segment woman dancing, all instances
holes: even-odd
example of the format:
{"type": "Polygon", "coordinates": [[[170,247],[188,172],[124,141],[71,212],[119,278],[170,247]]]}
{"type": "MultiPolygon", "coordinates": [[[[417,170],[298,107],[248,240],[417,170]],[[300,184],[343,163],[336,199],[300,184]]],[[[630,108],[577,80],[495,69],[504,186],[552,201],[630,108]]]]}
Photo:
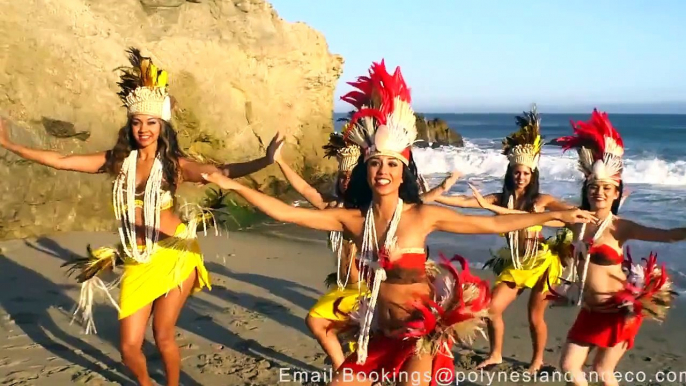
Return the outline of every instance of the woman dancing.
{"type": "MultiPolygon", "coordinates": [[[[349,314],[357,303],[360,296],[366,296],[368,289],[364,280],[358,281],[359,273],[355,258],[356,250],[354,242],[349,235],[345,235],[341,232],[330,232],[330,246],[337,257],[337,270],[327,276],[325,281],[330,290],[324,294],[310,310],[306,318],[306,324],[330,359],[335,370],[346,360],[343,350],[336,331],[347,322],[349,314]]],[[[281,156],[280,147],[276,152],[274,158],[275,162],[294,189],[306,199],[313,207],[320,209],[344,207],[343,198],[349,182],[352,170],[357,163],[361,154],[360,146],[345,140],[342,134],[331,133],[328,144],[324,146],[326,157],[335,157],[338,161],[338,171],[334,195],[329,195],[319,192],[288,166],[281,156]]],[[[421,195],[423,201],[431,200],[449,188],[456,180],[449,176],[437,187],[421,195]]],[[[353,351],[352,343],[349,351],[353,351]]],[[[347,124],[342,130],[346,130],[347,124]]]]}
{"type": "MultiPolygon", "coordinates": [[[[544,318],[548,303],[546,297],[549,291],[548,281],[554,285],[558,284],[562,269],[561,259],[541,236],[542,226],[537,225],[505,234],[507,246],[499,250],[494,258],[487,262],[497,276],[490,307],[489,336],[491,345],[489,356],[476,367],[481,368],[501,363],[504,331],[503,313],[511,303],[527,288],[531,289],[528,305],[528,319],[533,348],[533,355],[527,372],[537,372],[542,366],[545,346],[547,339],[547,326],[544,318]]],[[[482,197],[478,191],[472,187],[475,197],[459,196],[442,196],[435,201],[451,206],[475,208],[481,207],[497,214],[540,212],[547,210],[564,210],[574,208],[550,195],[539,193],[539,171],[538,167],[542,143],[540,133],[540,117],[534,106],[531,110],[515,118],[519,129],[503,140],[503,153],[509,160],[501,193],[492,194],[482,197]]],[[[559,222],[547,222],[546,226],[565,226],[559,222]]]]}
{"type": "Polygon", "coordinates": [[[459,274],[447,260],[439,267],[426,263],[424,247],[427,235],[434,231],[475,234],[507,232],[554,220],[570,223],[595,221],[587,211],[575,210],[501,216],[466,216],[443,207],[421,203],[416,175],[411,173],[410,150],[416,136],[415,117],[410,105],[410,95],[399,69],[388,75],[383,61],[372,65],[369,75],[351,84],[360,90],[342,97],[358,109],[345,135],[362,148],[361,160],[353,170],[345,198],[347,208],[316,210],[294,207],[242,185],[218,173],[205,176],[208,181],[236,192],[274,219],[320,230],[344,232],[350,234],[360,252],[361,275],[372,288],[351,317],[351,321],[361,323],[356,352],[349,356],[338,370],[332,384],[372,384],[384,372],[394,378],[401,385],[434,385],[438,382],[453,382],[454,363],[450,349],[455,341],[469,339],[487,311],[489,292],[487,283],[470,275],[462,258],[463,270],[459,274]]]}
{"type": "MultiPolygon", "coordinates": [[[[574,385],[587,385],[588,381],[583,372],[582,368],[592,347],[597,347],[597,352],[593,361],[593,366],[604,385],[617,385],[614,369],[626,350],[630,349],[644,317],[663,320],[674,295],[664,267],[658,267],[655,255],[651,254],[644,268],[632,263],[630,256],[625,260],[622,252],[624,244],[629,240],[641,240],[653,242],[673,242],[686,239],[686,228],[662,229],[643,226],[627,219],[617,216],[623,192],[622,169],[623,143],[619,134],[613,127],[606,114],[594,110],[590,121],[573,124],[575,135],[559,139],[564,150],[578,148],[579,165],[585,176],[581,192],[583,209],[591,210],[600,221],[597,225],[574,226],[574,255],[577,260],[579,273],[576,288],[568,288],[568,294],[583,294],[575,303],[581,303],[582,307],[568,335],[561,359],[561,365],[564,371],[573,376],[574,385]]],[[[555,293],[553,298],[568,303],[572,299],[568,296],[555,293]]]]}
{"type": "Polygon", "coordinates": [[[116,145],[111,150],[94,154],[65,156],[53,151],[33,149],[11,142],[4,126],[0,121],[0,145],[21,157],[55,169],[91,173],[107,173],[115,177],[113,192],[113,203],[122,245],[117,248],[103,248],[89,252],[89,257],[73,263],[72,270],[82,270],[77,280],[83,283],[80,306],[87,324],[87,332],[94,328],[91,311],[93,290],[107,288],[97,275],[123,260],[123,274],[120,284],[120,298],[118,304],[110,298],[119,313],[121,339],[120,346],[123,362],[133,373],[141,386],[152,385],[142,347],[148,320],[152,313],[154,338],[164,363],[168,385],[178,385],[180,374],[179,350],[175,340],[175,326],[181,310],[189,295],[211,285],[197,240],[196,229],[198,218],[194,216],[187,225],[174,211],[174,193],[181,182],[203,182],[201,173],[215,172],[227,176],[238,177],[257,171],[273,162],[273,154],[281,140],[275,137],[270,144],[265,157],[241,164],[229,164],[218,167],[197,163],[185,157],[178,144],[176,134],[170,122],[172,115],[171,99],[167,90],[167,72],[156,67],[150,58],[143,57],[138,49],[132,48],[128,50],[131,67],[122,70],[119,95],[128,111],[128,122],[120,129],[116,145]]]}

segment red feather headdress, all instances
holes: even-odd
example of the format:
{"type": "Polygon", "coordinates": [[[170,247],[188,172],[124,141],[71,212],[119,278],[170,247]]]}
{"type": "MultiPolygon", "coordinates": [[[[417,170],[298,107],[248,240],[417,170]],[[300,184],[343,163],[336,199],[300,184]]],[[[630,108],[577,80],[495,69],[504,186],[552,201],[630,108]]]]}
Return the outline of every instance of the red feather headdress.
{"type": "Polygon", "coordinates": [[[609,182],[619,186],[623,169],[624,144],[621,137],[612,125],[606,112],[601,113],[594,109],[590,120],[586,122],[571,122],[575,135],[561,138],[557,141],[565,151],[576,147],[579,155],[579,166],[588,181],[599,182],[609,182]]]}
{"type": "Polygon", "coordinates": [[[357,81],[347,83],[358,89],[343,95],[341,99],[353,105],[357,111],[353,115],[345,131],[345,138],[359,145],[365,152],[365,161],[376,155],[383,155],[395,157],[408,165],[410,156],[410,149],[417,136],[416,123],[416,117],[410,105],[411,100],[410,91],[405,82],[398,66],[392,75],[387,72],[383,59],[380,63],[373,63],[369,71],[369,75],[358,77],[357,81]]]}

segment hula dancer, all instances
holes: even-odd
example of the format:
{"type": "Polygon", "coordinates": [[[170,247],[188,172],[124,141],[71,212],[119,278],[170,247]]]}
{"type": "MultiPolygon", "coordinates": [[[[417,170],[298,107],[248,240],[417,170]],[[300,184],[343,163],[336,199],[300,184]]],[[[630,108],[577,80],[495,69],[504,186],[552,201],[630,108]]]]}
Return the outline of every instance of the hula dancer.
{"type": "Polygon", "coordinates": [[[574,385],[588,385],[582,369],[591,348],[598,348],[592,365],[605,385],[618,385],[614,375],[615,367],[626,351],[631,348],[644,317],[660,321],[664,319],[675,294],[672,290],[672,284],[664,267],[657,264],[656,255],[651,253],[642,266],[633,262],[627,250],[626,258],[622,251],[627,240],[642,240],[652,242],[673,242],[686,239],[686,228],[661,229],[644,226],[617,215],[622,200],[623,186],[622,176],[624,148],[622,138],[612,125],[606,114],[594,110],[589,121],[573,123],[575,135],[558,140],[564,149],[577,149],[579,156],[579,166],[585,177],[581,192],[582,208],[592,211],[600,220],[599,225],[585,224],[573,227],[573,242],[575,262],[575,280],[555,290],[551,297],[557,301],[569,305],[579,304],[581,309],[568,335],[561,359],[562,369],[574,377],[574,385]]]}
{"type": "Polygon", "coordinates": [[[352,324],[357,326],[357,350],[345,359],[331,385],[343,385],[351,372],[365,376],[353,376],[353,384],[369,385],[382,372],[390,372],[400,384],[431,385],[454,382],[454,366],[451,347],[456,341],[469,341],[474,337],[487,313],[490,293],[487,283],[469,274],[465,260],[458,256],[450,260],[444,258],[439,265],[426,261],[425,238],[434,231],[468,234],[509,232],[554,220],[572,223],[595,221],[589,213],[579,210],[499,216],[466,216],[444,207],[422,203],[411,156],[411,146],[417,135],[414,112],[410,106],[410,94],[398,67],[392,75],[388,73],[383,62],[373,64],[368,75],[351,84],[359,89],[343,97],[357,108],[345,135],[362,149],[361,161],[354,167],[345,197],[346,208],[319,210],[294,207],[242,185],[218,173],[207,175],[206,179],[225,189],[233,190],[274,219],[326,231],[340,231],[351,235],[359,251],[360,275],[370,287],[370,294],[360,299],[360,305],[350,316],[352,324]],[[461,273],[451,264],[457,260],[462,267],[461,273]]]}
{"type": "Polygon", "coordinates": [[[168,386],[178,385],[181,363],[175,337],[175,325],[187,297],[205,287],[211,290],[211,283],[197,239],[196,227],[210,219],[211,213],[204,210],[191,210],[183,222],[175,210],[175,191],[182,182],[203,182],[200,174],[212,172],[227,176],[238,177],[257,171],[273,162],[273,154],[281,140],[274,137],[265,157],[241,164],[229,164],[219,167],[197,163],[187,158],[179,147],[176,133],[171,124],[172,104],[167,88],[167,72],[156,67],[150,58],[142,56],[138,49],[132,48],[128,52],[131,66],[122,70],[119,95],[127,109],[127,123],[119,132],[116,145],[110,150],[93,154],[64,156],[56,152],[29,148],[10,141],[4,127],[0,121],[0,145],[24,158],[55,169],[91,173],[107,173],[114,177],[113,203],[121,244],[114,248],[105,247],[94,250],[88,249],[88,257],[66,263],[70,272],[78,272],[77,281],[82,284],[80,303],[75,314],[82,312],[87,332],[95,331],[92,311],[94,291],[103,291],[119,312],[122,359],[142,386],[153,385],[147,370],[146,359],[141,350],[148,321],[152,314],[154,338],[164,363],[168,386]],[[115,283],[107,284],[97,275],[123,265],[123,275],[115,283]],[[115,301],[107,292],[117,284],[121,287],[119,301],[115,301]]]}

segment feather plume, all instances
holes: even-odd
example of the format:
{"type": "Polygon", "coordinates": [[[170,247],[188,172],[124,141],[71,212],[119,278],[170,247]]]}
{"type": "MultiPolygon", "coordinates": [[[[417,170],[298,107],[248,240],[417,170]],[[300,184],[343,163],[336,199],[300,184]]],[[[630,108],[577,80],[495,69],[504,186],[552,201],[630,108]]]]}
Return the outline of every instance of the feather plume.
{"type": "Polygon", "coordinates": [[[118,95],[125,104],[127,101],[127,97],[132,94],[135,90],[141,87],[154,88],[162,88],[167,86],[167,81],[168,75],[166,71],[157,68],[153,63],[151,58],[142,56],[140,50],[131,46],[127,51],[130,66],[123,66],[116,68],[121,72],[118,84],[121,90],[118,95]]]}
{"type": "Polygon", "coordinates": [[[327,288],[332,288],[336,286],[337,286],[338,274],[337,272],[333,272],[329,274],[328,274],[324,282],[327,288]]]}
{"type": "Polygon", "coordinates": [[[373,63],[369,71],[369,75],[359,77],[357,81],[347,83],[357,89],[344,95],[341,99],[351,104],[356,109],[344,131],[345,140],[354,142],[365,151],[365,160],[376,154],[395,156],[407,163],[409,157],[407,153],[417,137],[416,120],[414,112],[410,105],[411,101],[410,91],[405,82],[398,66],[392,75],[387,72],[383,59],[380,63],[373,63]]]}
{"type": "Polygon", "coordinates": [[[564,150],[577,149],[579,156],[579,168],[585,175],[587,179],[619,181],[623,168],[622,158],[624,151],[623,141],[617,130],[612,125],[607,114],[594,109],[589,121],[571,122],[575,135],[558,138],[557,142],[564,150]]]}
{"type": "Polygon", "coordinates": [[[516,116],[516,122],[519,129],[505,138],[502,143],[502,153],[507,156],[511,165],[524,165],[530,167],[532,170],[537,168],[541,150],[542,144],[540,133],[540,117],[537,111],[535,104],[529,112],[525,112],[520,116],[516,116]]]}
{"type": "Polygon", "coordinates": [[[86,257],[78,256],[62,264],[62,268],[67,267],[67,276],[69,277],[76,273],[76,279],[79,284],[83,283],[94,277],[98,276],[104,272],[109,271],[120,265],[125,264],[120,250],[107,247],[100,248],[94,251],[89,243],[87,246],[87,253],[86,257]]]}

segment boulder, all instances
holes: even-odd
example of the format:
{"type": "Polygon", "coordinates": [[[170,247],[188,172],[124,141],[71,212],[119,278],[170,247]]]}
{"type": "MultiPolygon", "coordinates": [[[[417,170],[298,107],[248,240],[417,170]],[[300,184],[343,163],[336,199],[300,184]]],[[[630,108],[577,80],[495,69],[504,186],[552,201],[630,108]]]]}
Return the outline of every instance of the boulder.
{"type": "Polygon", "coordinates": [[[448,126],[447,122],[438,118],[428,119],[422,114],[416,114],[418,136],[418,140],[422,141],[418,147],[428,147],[429,142],[432,148],[447,146],[462,147],[464,144],[462,136],[453,129],[448,126]]]}
{"type": "MultiPolygon", "coordinates": [[[[138,47],[169,73],[170,92],[178,103],[172,122],[184,150],[191,154],[224,162],[240,162],[263,156],[267,145],[278,128],[288,134],[284,154],[297,171],[312,170],[315,174],[332,172],[335,161],[324,161],[322,148],[332,130],[333,90],[342,71],[343,58],[330,53],[323,35],[302,23],[283,21],[269,3],[263,0],[223,0],[203,1],[159,0],[65,0],[45,2],[30,1],[5,1],[0,16],[0,44],[3,54],[0,63],[0,115],[10,120],[11,138],[16,142],[34,147],[56,150],[64,154],[103,151],[114,146],[118,129],[126,122],[125,110],[117,95],[118,66],[128,65],[125,50],[131,46],[138,47]]],[[[25,161],[0,148],[0,238],[36,236],[57,231],[115,229],[111,206],[111,179],[103,175],[91,175],[55,170],[25,161]]],[[[274,164],[242,181],[262,189],[268,189],[283,178],[274,164]]],[[[204,190],[187,184],[179,193],[191,198],[201,196],[204,190]]]]}

